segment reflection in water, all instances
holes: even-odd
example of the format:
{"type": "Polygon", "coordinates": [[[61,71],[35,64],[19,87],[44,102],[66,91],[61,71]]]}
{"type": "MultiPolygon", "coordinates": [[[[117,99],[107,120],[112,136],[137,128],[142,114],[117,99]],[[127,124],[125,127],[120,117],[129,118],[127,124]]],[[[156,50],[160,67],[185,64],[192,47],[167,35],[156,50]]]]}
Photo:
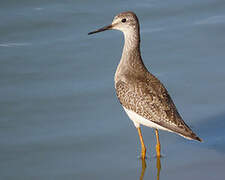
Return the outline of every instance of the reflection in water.
{"type": "Polygon", "coordinates": [[[146,163],[145,159],[141,158],[142,162],[142,169],[140,177],[140,180],[144,180],[143,179],[145,173],[146,167],[146,163]]]}
{"type": "MultiPolygon", "coordinates": [[[[160,175],[161,165],[160,157],[157,156],[156,164],[157,172],[157,180],[159,180],[160,175]]],[[[147,165],[146,167],[146,163],[145,159],[142,158],[141,161],[142,159],[142,169],[141,174],[139,179],[142,180],[143,180],[145,172],[147,165]]]]}
{"type": "Polygon", "coordinates": [[[159,180],[160,173],[161,167],[160,157],[157,156],[157,161],[156,165],[157,169],[157,180],[159,180]]]}

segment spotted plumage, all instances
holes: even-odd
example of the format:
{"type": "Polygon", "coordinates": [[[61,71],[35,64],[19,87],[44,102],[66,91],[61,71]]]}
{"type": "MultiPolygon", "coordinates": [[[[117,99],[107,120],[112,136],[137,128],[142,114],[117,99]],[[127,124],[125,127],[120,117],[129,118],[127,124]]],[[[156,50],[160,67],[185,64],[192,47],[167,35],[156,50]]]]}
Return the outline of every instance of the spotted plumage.
{"type": "Polygon", "coordinates": [[[137,78],[136,74],[131,73],[122,80],[119,80],[115,85],[117,95],[120,102],[126,109],[131,110],[135,112],[139,115],[163,127],[164,127],[170,131],[175,132],[187,138],[192,139],[200,140],[185,123],[182,119],[175,106],[170,96],[165,88],[159,80],[153,75],[146,71],[145,73],[141,73],[141,75],[137,78]],[[137,79],[134,82],[133,79],[137,79]]]}

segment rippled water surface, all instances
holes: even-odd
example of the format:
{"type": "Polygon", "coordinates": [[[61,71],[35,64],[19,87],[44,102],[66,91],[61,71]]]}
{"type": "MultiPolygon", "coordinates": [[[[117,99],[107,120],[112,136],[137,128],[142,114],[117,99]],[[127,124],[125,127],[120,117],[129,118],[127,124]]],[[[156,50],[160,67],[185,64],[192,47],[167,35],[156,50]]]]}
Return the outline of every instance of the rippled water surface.
{"type": "Polygon", "coordinates": [[[1,2],[0,11],[0,138],[0,179],[12,180],[41,179],[90,179],[94,180],[105,179],[139,179],[143,173],[142,162],[138,157],[140,153],[140,147],[137,131],[122,109],[115,95],[113,76],[120,58],[123,44],[122,32],[110,31],[88,36],[87,33],[102,26],[110,24],[112,19],[117,13],[127,10],[135,11],[138,16],[141,26],[141,46],[143,59],[148,69],[160,79],[166,86],[185,121],[205,141],[201,143],[189,141],[171,133],[160,131],[163,158],[161,158],[161,171],[157,173],[157,160],[155,156],[155,138],[153,129],[144,127],[143,132],[148,151],[147,165],[143,179],[179,179],[185,180],[194,179],[208,180],[225,178],[225,81],[225,4],[223,0],[161,1],[151,0],[135,1],[103,0],[93,1],[69,0],[59,1],[41,0],[35,1],[19,0],[1,2]]]}

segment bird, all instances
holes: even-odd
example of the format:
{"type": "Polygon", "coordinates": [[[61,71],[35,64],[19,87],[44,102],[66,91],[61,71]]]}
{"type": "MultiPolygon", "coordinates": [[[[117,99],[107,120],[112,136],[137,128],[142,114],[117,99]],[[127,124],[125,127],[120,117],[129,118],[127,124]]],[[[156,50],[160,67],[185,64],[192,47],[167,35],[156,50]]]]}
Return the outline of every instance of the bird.
{"type": "Polygon", "coordinates": [[[112,23],[97,30],[88,33],[88,35],[108,30],[117,30],[122,31],[124,38],[124,44],[121,59],[117,67],[114,79],[114,83],[118,99],[130,119],[133,121],[134,125],[137,129],[141,145],[141,158],[146,160],[146,147],[142,135],[141,126],[146,126],[155,129],[156,139],[156,156],[161,158],[161,147],[158,130],[163,130],[175,133],[186,138],[191,140],[202,141],[190,128],[183,120],[176,107],[167,90],[157,77],[150,73],[146,67],[142,59],[140,49],[140,28],[139,21],[135,13],[131,11],[127,11],[118,14],[114,17],[112,23]]]}

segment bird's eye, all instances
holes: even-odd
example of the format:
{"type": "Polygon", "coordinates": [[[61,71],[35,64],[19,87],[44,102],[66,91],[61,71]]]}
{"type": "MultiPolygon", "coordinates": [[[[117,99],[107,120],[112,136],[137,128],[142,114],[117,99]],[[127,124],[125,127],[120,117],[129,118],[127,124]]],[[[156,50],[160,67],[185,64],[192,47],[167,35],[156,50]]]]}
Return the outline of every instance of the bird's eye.
{"type": "Polygon", "coordinates": [[[126,19],[125,18],[120,21],[124,23],[126,22],[126,19]]]}

